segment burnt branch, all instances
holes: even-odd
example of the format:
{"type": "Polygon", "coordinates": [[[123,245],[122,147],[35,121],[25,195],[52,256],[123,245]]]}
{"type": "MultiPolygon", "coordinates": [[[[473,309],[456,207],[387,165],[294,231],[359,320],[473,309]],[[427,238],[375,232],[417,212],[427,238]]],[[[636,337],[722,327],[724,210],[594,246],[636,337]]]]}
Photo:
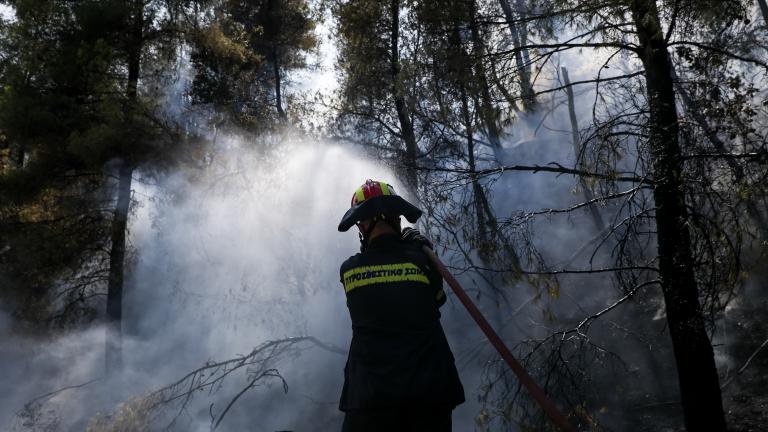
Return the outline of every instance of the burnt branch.
{"type": "Polygon", "coordinates": [[[654,181],[646,177],[641,177],[634,175],[622,175],[626,173],[606,174],[598,173],[575,169],[565,167],[557,163],[553,162],[546,166],[538,165],[512,165],[486,169],[476,170],[457,168],[433,167],[429,168],[423,167],[416,168],[423,171],[431,171],[451,173],[467,176],[474,176],[483,177],[495,174],[502,174],[506,171],[516,171],[537,173],[542,172],[571,175],[618,182],[627,182],[653,185],[654,181]]]}

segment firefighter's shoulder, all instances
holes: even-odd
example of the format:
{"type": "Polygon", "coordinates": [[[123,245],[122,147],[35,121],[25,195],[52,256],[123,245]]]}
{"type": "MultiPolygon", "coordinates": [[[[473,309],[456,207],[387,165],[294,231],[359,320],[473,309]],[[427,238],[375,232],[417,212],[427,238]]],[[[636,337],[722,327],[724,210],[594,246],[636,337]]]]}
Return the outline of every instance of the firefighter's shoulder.
{"type": "Polygon", "coordinates": [[[418,265],[427,267],[429,262],[428,258],[425,254],[421,248],[422,247],[419,243],[411,242],[403,242],[400,252],[406,259],[418,265]]]}
{"type": "Polygon", "coordinates": [[[359,265],[361,253],[356,253],[358,254],[353,255],[348,258],[341,264],[340,269],[340,275],[343,275],[346,271],[359,265]]]}

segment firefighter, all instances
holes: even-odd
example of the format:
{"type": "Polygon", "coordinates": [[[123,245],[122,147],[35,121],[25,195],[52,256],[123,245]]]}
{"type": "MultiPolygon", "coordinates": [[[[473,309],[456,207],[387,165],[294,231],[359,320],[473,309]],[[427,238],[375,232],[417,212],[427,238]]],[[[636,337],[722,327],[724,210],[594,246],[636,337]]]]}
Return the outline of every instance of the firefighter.
{"type": "Polygon", "coordinates": [[[451,432],[451,411],[464,401],[464,392],[454,363],[454,359],[441,325],[439,309],[446,301],[442,277],[430,265],[421,245],[432,246],[428,239],[412,228],[401,229],[400,216],[404,216],[410,223],[415,223],[423,212],[396,194],[392,186],[383,182],[368,180],[353,194],[351,206],[337,228],[343,232],[356,225],[360,233],[361,252],[349,258],[341,265],[340,274],[352,323],[353,335],[344,372],[345,378],[339,409],[346,412],[342,432],[408,432],[451,432]]]}

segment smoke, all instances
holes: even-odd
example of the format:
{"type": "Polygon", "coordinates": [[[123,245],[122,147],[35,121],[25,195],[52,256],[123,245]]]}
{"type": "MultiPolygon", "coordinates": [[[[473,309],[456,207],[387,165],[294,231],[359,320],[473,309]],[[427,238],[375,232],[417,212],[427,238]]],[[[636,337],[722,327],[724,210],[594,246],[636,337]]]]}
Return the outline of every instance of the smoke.
{"type": "MultiPolygon", "coordinates": [[[[118,404],[168,385],[208,362],[234,358],[267,341],[306,335],[346,350],[352,333],[338,274],[339,264],[359,247],[355,232],[340,233],[335,229],[353,190],[368,178],[385,180],[405,191],[383,162],[367,158],[350,147],[293,138],[249,142],[232,137],[220,140],[207,168],[180,171],[156,181],[145,179],[134,185],[136,205],[130,219],[130,243],[133,255],[124,297],[124,375],[107,379],[104,375],[104,328],[98,327],[44,341],[9,335],[0,355],[4,365],[0,424],[19,431],[28,417],[16,416],[30,400],[54,390],[98,380],[83,387],[66,390],[44,399],[45,405],[35,414],[40,424],[59,424],[59,430],[83,430],[95,414],[114,411],[118,404]]],[[[336,409],[343,380],[345,356],[308,344],[271,364],[287,382],[287,394],[279,379],[266,379],[237,399],[217,430],[231,431],[252,430],[340,430],[343,414],[336,409]]],[[[473,430],[479,407],[476,397],[485,361],[492,352],[453,297],[443,308],[443,320],[466,391],[468,401],[454,411],[454,430],[473,430]]],[[[494,186],[494,204],[501,217],[520,211],[578,202],[572,178],[505,173],[494,186]]],[[[174,430],[209,431],[212,413],[216,417],[247,383],[246,373],[232,375],[212,392],[199,392],[181,413],[176,405],[169,405],[167,421],[180,412],[174,430]]],[[[577,228],[587,224],[586,215],[578,213],[565,219],[545,219],[534,227],[541,233],[537,246],[549,248],[549,256],[560,257],[591,234],[577,228]]],[[[506,287],[516,313],[504,324],[510,341],[539,336],[552,330],[540,326],[542,304],[530,303],[530,286],[506,287]]],[[[575,284],[567,287],[566,295],[579,298],[581,310],[574,310],[571,301],[552,303],[565,317],[598,309],[616,296],[603,280],[590,287],[575,284]],[[577,290],[592,288],[588,300],[577,290]]],[[[538,134],[533,145],[518,144],[515,155],[530,160],[549,155],[549,159],[568,164],[570,145],[557,145],[557,134],[538,134]]],[[[463,275],[462,280],[470,290],[479,286],[471,275],[463,275]]]]}
{"type": "MultiPolygon", "coordinates": [[[[259,143],[230,138],[222,141],[210,167],[175,173],[152,184],[139,181],[133,189],[137,203],[130,219],[130,245],[134,253],[125,287],[123,337],[124,372],[121,377],[104,378],[104,329],[100,327],[45,340],[9,336],[0,355],[4,366],[0,424],[23,431],[24,417],[16,416],[28,401],[51,391],[100,379],[83,387],[66,390],[44,400],[43,411],[64,430],[83,430],[94,415],[113,411],[118,403],[141,396],[173,382],[207,362],[229,359],[247,353],[263,342],[307,335],[345,350],[351,338],[351,325],[337,271],[341,262],[360,248],[355,232],[340,233],[335,229],[354,189],[368,178],[385,180],[405,191],[383,163],[367,159],[347,147],[286,138],[275,149],[263,150],[259,143]]],[[[343,381],[344,356],[307,343],[290,356],[281,356],[273,365],[287,382],[287,394],[278,379],[266,379],[237,400],[218,430],[339,430],[343,416],[336,408],[343,381]]],[[[245,374],[233,374],[214,393],[198,393],[176,422],[177,430],[210,430],[210,412],[221,413],[227,403],[247,384],[245,374]]],[[[472,415],[456,415],[458,431],[470,428],[472,415]]],[[[454,318],[449,310],[445,320],[454,318]]]]}
{"type": "MultiPolygon", "coordinates": [[[[59,423],[60,430],[83,430],[94,414],[113,411],[117,404],[170,384],[210,361],[227,360],[247,353],[264,342],[289,337],[309,336],[346,350],[352,332],[338,273],[339,264],[359,248],[355,232],[338,233],[336,227],[354,189],[368,178],[386,180],[402,192],[406,191],[383,162],[364,157],[351,147],[295,138],[262,138],[257,142],[231,137],[219,140],[206,168],[178,171],[156,181],[139,182],[134,186],[136,205],[130,221],[130,245],[134,253],[126,285],[124,303],[124,375],[108,379],[104,377],[104,328],[97,327],[45,341],[11,334],[0,314],[0,334],[4,339],[0,359],[5,366],[0,374],[0,426],[22,430],[29,418],[17,416],[26,402],[57,389],[99,380],[46,398],[41,423],[59,423]]],[[[218,429],[226,431],[323,431],[340,430],[342,415],[336,408],[342,385],[345,356],[310,344],[272,363],[287,383],[287,393],[278,379],[266,379],[237,399],[218,429]]],[[[499,162],[508,163],[574,165],[565,106],[541,116],[521,117],[510,132],[499,162]]],[[[444,327],[453,348],[468,400],[453,413],[455,431],[473,430],[479,405],[476,398],[484,363],[492,351],[451,294],[442,310],[444,327]]],[[[574,177],[508,172],[494,182],[491,198],[498,217],[509,217],[518,212],[563,207],[582,201],[574,177]]],[[[533,226],[536,247],[554,262],[564,261],[593,236],[587,213],[577,212],[564,216],[541,218],[533,226]]],[[[590,279],[561,279],[564,301],[550,302],[556,316],[582,318],[614,301],[619,293],[609,288],[613,281],[598,277],[590,279]]],[[[542,320],[542,303],[530,302],[534,292],[527,285],[505,287],[513,309],[494,312],[505,316],[506,339],[516,341],[548,334],[560,325],[542,320]]],[[[178,417],[175,430],[209,431],[212,417],[222,413],[227,403],[248,384],[245,374],[234,374],[212,392],[199,392],[178,417]]],[[[577,95],[580,119],[586,116],[593,93],[577,95]]],[[[642,349],[633,347],[629,362],[645,366],[642,349]]],[[[471,289],[484,286],[468,273],[460,279],[471,289]]],[[[572,82],[590,75],[576,66],[571,71],[572,82]]],[[[614,344],[638,344],[624,336],[614,344]]],[[[170,416],[178,414],[178,405],[170,405],[170,416]]],[[[171,88],[174,95],[183,89],[183,83],[171,88]]],[[[464,258],[445,255],[447,261],[464,258]]],[[[496,306],[486,302],[485,311],[496,306]]]]}
{"type": "MultiPolygon", "coordinates": [[[[127,299],[127,333],[134,336],[125,344],[126,362],[135,370],[153,370],[152,384],[167,383],[209,359],[224,359],[244,354],[264,341],[307,335],[337,346],[346,347],[352,334],[338,275],[339,263],[359,248],[355,233],[338,233],[336,227],[352,191],[368,177],[386,179],[397,183],[385,168],[335,145],[288,140],[275,151],[257,151],[258,143],[224,142],[225,151],[207,173],[194,180],[181,173],[168,179],[162,187],[172,193],[171,198],[139,209],[131,238],[138,255],[127,299]]],[[[304,430],[326,424],[331,430],[340,427],[341,415],[336,409],[345,357],[314,348],[274,365],[286,379],[289,389],[286,395],[278,384],[266,389],[255,388],[232,409],[220,426],[226,430],[304,430]]],[[[202,417],[192,415],[200,430],[208,429],[208,412],[202,417]]],[[[152,197],[158,193],[151,187],[139,192],[152,197]]]]}
{"type": "MultiPolygon", "coordinates": [[[[67,402],[65,425],[81,424],[98,409],[109,410],[110,404],[131,396],[138,396],[175,380],[209,360],[223,360],[248,351],[267,340],[308,334],[343,347],[351,335],[338,279],[338,264],[358,247],[353,233],[339,234],[335,229],[350,192],[368,176],[391,179],[388,172],[337,147],[306,143],[287,145],[275,156],[254,150],[256,143],[230,142],[227,152],[208,173],[178,173],[156,185],[137,185],[135,192],[139,205],[131,220],[131,247],[137,252],[126,288],[124,332],[125,379],[109,390],[98,384],[60,394],[67,402]],[[78,404],[71,399],[84,392],[109,394],[104,403],[78,404]]],[[[103,376],[104,330],[98,328],[45,341],[11,338],[3,324],[4,343],[2,352],[4,397],[1,422],[5,426],[26,401],[49,391],[103,376]]],[[[284,373],[290,387],[288,399],[302,394],[314,400],[334,401],[338,394],[325,388],[340,388],[344,358],[311,351],[284,373]],[[308,376],[327,381],[327,386],[312,385],[308,376]]],[[[289,429],[286,418],[299,421],[302,416],[281,414],[284,410],[265,411],[257,430],[289,429]]],[[[239,402],[253,422],[253,399],[239,402]]],[[[268,396],[254,389],[254,399],[268,396]]],[[[330,406],[328,417],[339,417],[330,406]]],[[[237,406],[230,415],[236,421],[237,406]]]]}

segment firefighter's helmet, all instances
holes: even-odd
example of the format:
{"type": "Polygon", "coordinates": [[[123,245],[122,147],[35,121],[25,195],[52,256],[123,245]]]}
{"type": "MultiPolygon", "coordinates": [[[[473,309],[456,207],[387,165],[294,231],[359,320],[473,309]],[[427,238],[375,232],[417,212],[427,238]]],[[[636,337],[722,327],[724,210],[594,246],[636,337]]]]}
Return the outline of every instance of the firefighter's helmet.
{"type": "Polygon", "coordinates": [[[368,179],[365,183],[356,190],[351,201],[351,208],[346,212],[338,226],[338,230],[344,232],[357,223],[366,220],[394,219],[402,215],[411,223],[415,223],[421,215],[422,211],[398,195],[392,186],[387,183],[368,179]]]}

